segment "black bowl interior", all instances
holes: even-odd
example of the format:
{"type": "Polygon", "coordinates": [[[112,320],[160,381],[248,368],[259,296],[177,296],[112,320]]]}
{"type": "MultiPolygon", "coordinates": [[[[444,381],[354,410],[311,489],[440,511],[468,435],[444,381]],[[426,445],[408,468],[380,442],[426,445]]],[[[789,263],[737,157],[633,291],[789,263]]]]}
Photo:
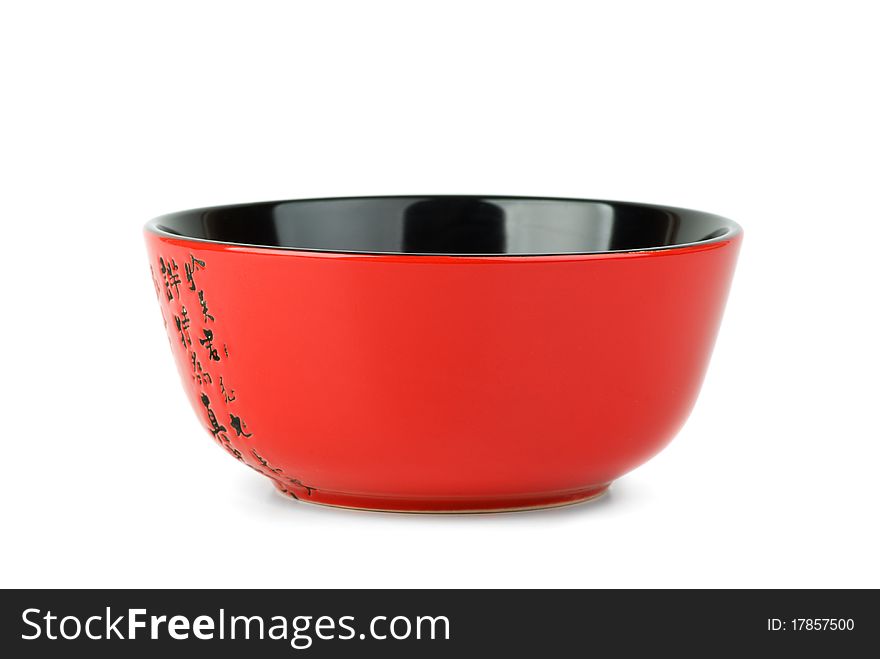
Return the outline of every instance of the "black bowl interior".
{"type": "Polygon", "coordinates": [[[266,247],[339,252],[467,255],[522,255],[565,254],[666,249],[697,243],[724,240],[740,230],[734,222],[712,214],[661,206],[590,200],[466,196],[414,196],[317,199],[269,202],[191,210],[159,217],[148,224],[148,229],[167,235],[197,240],[266,247]]]}

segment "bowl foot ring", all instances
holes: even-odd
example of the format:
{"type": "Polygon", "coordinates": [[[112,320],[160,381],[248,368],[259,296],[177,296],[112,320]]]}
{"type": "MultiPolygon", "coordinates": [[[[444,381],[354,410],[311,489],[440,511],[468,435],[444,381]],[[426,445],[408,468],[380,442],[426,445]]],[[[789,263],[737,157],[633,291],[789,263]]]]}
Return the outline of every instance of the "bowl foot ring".
{"type": "Polygon", "coordinates": [[[609,484],[594,486],[572,491],[542,494],[488,498],[471,497],[451,498],[403,498],[372,496],[323,491],[315,489],[308,495],[297,493],[294,498],[282,485],[275,483],[277,491],[287,498],[313,504],[359,511],[434,514],[469,514],[515,512],[562,507],[599,499],[608,492],[609,484]]]}

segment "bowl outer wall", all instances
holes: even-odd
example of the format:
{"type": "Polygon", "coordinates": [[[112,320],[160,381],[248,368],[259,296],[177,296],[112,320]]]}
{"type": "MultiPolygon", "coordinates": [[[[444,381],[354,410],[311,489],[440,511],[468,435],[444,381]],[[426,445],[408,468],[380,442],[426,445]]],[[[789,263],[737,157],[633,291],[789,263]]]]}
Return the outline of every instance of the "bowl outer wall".
{"type": "Polygon", "coordinates": [[[222,447],[293,495],[311,496],[314,491],[392,498],[498,498],[577,490],[609,482],[650,458],[671,439],[684,422],[698,394],[720,322],[742,237],[668,250],[549,256],[416,256],[303,252],[184,240],[145,231],[151,271],[172,350],[187,395],[201,421],[222,447]]]}

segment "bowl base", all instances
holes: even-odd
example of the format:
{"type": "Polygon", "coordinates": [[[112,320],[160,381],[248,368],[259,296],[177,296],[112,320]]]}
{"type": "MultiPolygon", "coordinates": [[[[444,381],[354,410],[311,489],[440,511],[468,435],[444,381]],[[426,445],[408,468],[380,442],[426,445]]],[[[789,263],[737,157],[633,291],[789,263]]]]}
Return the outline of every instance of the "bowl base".
{"type": "Polygon", "coordinates": [[[376,512],[416,513],[437,514],[462,514],[495,513],[524,511],[567,506],[596,499],[607,493],[610,483],[572,491],[530,495],[481,498],[460,497],[456,498],[403,498],[374,496],[312,490],[310,494],[299,493],[295,495],[279,483],[275,483],[276,489],[285,497],[308,503],[340,508],[376,512]]]}

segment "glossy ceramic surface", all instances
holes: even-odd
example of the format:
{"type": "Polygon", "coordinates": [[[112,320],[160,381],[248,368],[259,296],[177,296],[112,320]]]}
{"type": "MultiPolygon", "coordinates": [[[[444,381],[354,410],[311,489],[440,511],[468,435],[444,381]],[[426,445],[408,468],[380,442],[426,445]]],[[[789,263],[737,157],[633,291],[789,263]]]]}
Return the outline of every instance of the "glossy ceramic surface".
{"type": "Polygon", "coordinates": [[[300,500],[369,509],[412,511],[488,511],[560,505],[598,496],[615,479],[659,452],[683,424],[697,396],[720,321],[742,234],[737,224],[719,217],[687,210],[613,202],[502,197],[387,197],[279,202],[197,210],[165,216],[148,223],[145,233],[153,278],[171,348],[191,404],[214,440],[236,459],[270,478],[281,492],[300,500]]]}

